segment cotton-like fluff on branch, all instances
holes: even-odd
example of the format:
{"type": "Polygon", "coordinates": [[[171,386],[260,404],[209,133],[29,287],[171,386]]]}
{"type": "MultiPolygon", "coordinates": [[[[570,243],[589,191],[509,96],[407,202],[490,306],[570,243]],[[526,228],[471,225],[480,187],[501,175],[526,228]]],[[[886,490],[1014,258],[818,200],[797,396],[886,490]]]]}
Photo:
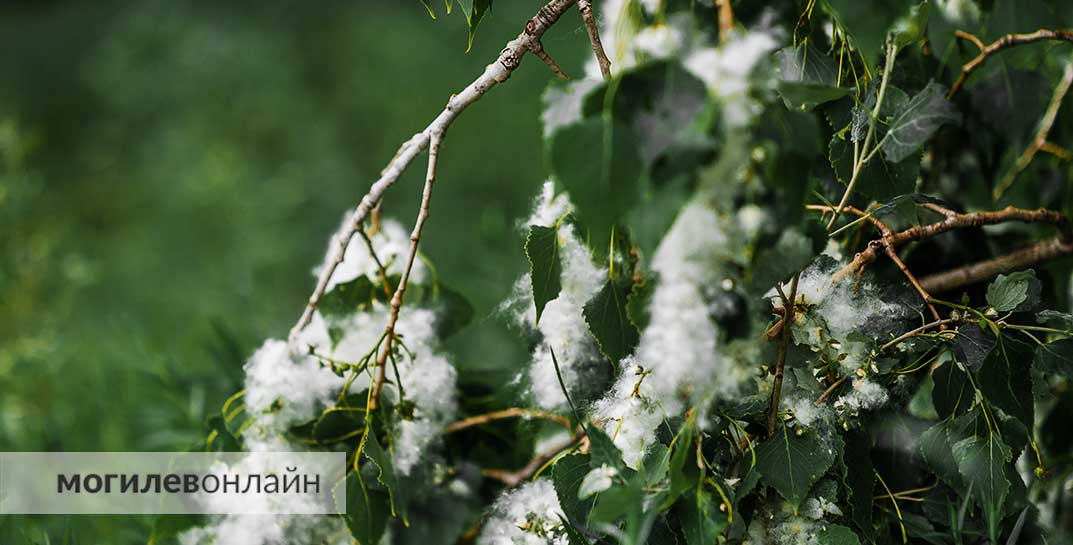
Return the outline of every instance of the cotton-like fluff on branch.
{"type": "Polygon", "coordinates": [[[705,83],[711,93],[719,98],[723,106],[722,113],[725,123],[731,128],[745,126],[761,109],[760,103],[749,95],[749,91],[752,86],[750,80],[756,67],[764,59],[779,45],[775,31],[764,30],[754,30],[741,33],[735,33],[724,43],[716,47],[708,47],[695,49],[684,58],[684,67],[705,83]]]}
{"type": "Polygon", "coordinates": [[[477,541],[478,545],[566,545],[570,542],[562,521],[565,516],[551,481],[545,477],[526,484],[502,495],[494,504],[477,541]]]}
{"type": "Polygon", "coordinates": [[[561,290],[557,298],[547,303],[537,324],[536,319],[531,280],[528,274],[522,276],[515,285],[513,296],[501,306],[521,327],[538,330],[542,338],[534,349],[527,377],[535,403],[545,409],[562,408],[567,404],[557,377],[551,353],[553,349],[563,376],[563,380],[571,394],[585,395],[584,389],[602,382],[607,364],[590,334],[583,315],[583,307],[599,290],[606,277],[606,272],[595,265],[588,247],[575,235],[573,224],[559,220],[573,208],[566,193],[555,194],[553,183],[549,181],[544,185],[526,225],[554,226],[559,221],[559,253],[562,265],[561,290]]]}
{"type": "MultiPolygon", "coordinates": [[[[389,276],[401,274],[405,265],[410,243],[409,234],[400,222],[393,220],[386,220],[381,223],[380,229],[376,234],[369,237],[376,255],[384,266],[389,276]]],[[[336,285],[350,281],[362,276],[367,276],[371,279],[376,279],[379,274],[378,265],[369,253],[367,244],[362,239],[360,234],[354,234],[346,248],[343,261],[334,270],[325,292],[330,292],[336,285]]],[[[419,260],[415,260],[411,272],[411,283],[419,284],[425,281],[427,274],[427,267],[419,260]]],[[[342,223],[346,226],[350,221],[352,212],[345,216],[342,223]]],[[[312,271],[318,276],[324,265],[312,271]]],[[[334,235],[330,244],[337,244],[334,235]]]]}
{"type": "MultiPolygon", "coordinates": [[[[269,339],[246,362],[245,409],[252,421],[241,436],[246,449],[252,452],[304,451],[304,445],[289,442],[285,434],[289,428],[315,418],[321,409],[332,405],[346,382],[311,355],[291,356],[285,341],[269,339]]],[[[391,431],[393,456],[397,473],[408,476],[456,415],[455,370],[440,352],[435,327],[437,316],[429,309],[403,306],[395,330],[407,350],[399,350],[395,362],[406,400],[413,403],[413,416],[399,421],[391,431]]],[[[305,542],[350,544],[349,536],[338,517],[229,515],[214,519],[213,524],[186,532],[179,538],[183,545],[233,543],[248,545],[272,545],[305,542]]],[[[310,347],[319,355],[347,362],[358,362],[374,348],[383,333],[390,312],[387,305],[376,301],[368,310],[335,320],[330,325],[343,333],[333,348],[326,319],[317,311],[296,342],[304,355],[310,347]]],[[[408,251],[409,237],[401,223],[385,220],[380,231],[371,237],[375,252],[390,274],[400,273],[408,251]]],[[[343,264],[333,273],[330,287],[364,275],[379,283],[379,269],[360,236],[355,236],[347,247],[343,264]]],[[[358,375],[348,388],[352,394],[371,387],[369,372],[358,375]]],[[[401,393],[391,380],[380,395],[397,403],[401,393]]],[[[415,263],[411,283],[420,282],[426,273],[423,264],[415,263]]],[[[394,377],[394,370],[388,369],[388,376],[394,377]]]]}
{"type": "Polygon", "coordinates": [[[737,394],[741,385],[749,379],[751,371],[720,355],[718,343],[719,332],[711,317],[705,295],[709,286],[717,285],[721,279],[721,259],[726,257],[727,245],[726,230],[713,208],[695,199],[682,210],[658,247],[652,261],[652,269],[660,275],[651,300],[649,325],[643,330],[635,354],[622,362],[622,372],[609,394],[595,404],[594,417],[600,421],[622,451],[627,464],[635,468],[647,449],[655,441],[655,431],[665,416],[679,415],[690,403],[713,397],[729,398],[737,394]]]}

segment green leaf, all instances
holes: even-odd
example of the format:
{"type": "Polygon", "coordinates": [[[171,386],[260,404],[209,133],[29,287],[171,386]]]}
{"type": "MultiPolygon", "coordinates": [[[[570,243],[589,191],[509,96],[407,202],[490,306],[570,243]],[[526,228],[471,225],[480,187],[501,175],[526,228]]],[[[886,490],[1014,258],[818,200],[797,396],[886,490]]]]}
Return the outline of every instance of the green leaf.
{"type": "MultiPolygon", "coordinates": [[[[880,154],[876,154],[865,166],[859,175],[855,190],[878,201],[884,201],[896,196],[913,192],[921,163],[918,157],[911,157],[899,162],[890,162],[880,154]]],[[[852,177],[853,167],[853,143],[835,134],[832,138],[829,149],[829,158],[838,180],[847,185],[852,177]]]]}
{"type": "Polygon", "coordinates": [[[880,0],[869,2],[862,2],[858,0],[826,0],[826,4],[838,23],[849,35],[851,44],[859,51],[868,67],[873,69],[881,51],[888,31],[899,17],[908,12],[907,3],[901,0],[880,0]]]}
{"type": "Polygon", "coordinates": [[[960,490],[964,488],[957,464],[953,456],[952,447],[948,430],[950,421],[943,421],[933,426],[920,435],[918,446],[921,456],[934,473],[947,484],[956,490],[960,490]]]}
{"type": "Polygon", "coordinates": [[[773,436],[756,447],[757,468],[760,472],[762,482],[773,487],[796,508],[804,498],[813,484],[826,472],[835,459],[835,453],[832,447],[821,442],[815,433],[806,433],[800,436],[782,426],[773,436]]]}
{"type": "Polygon", "coordinates": [[[536,319],[538,323],[545,305],[559,295],[561,288],[561,281],[562,267],[559,253],[558,228],[532,225],[525,243],[525,250],[530,266],[530,276],[536,313],[536,319]]]}
{"type": "Polygon", "coordinates": [[[718,537],[728,526],[728,516],[719,510],[721,500],[699,486],[694,488],[681,499],[675,506],[675,512],[679,519],[684,537],[687,545],[704,545],[715,543],[718,537]]]}
{"type": "Polygon", "coordinates": [[[396,516],[402,520],[404,524],[408,523],[404,490],[399,485],[391,455],[381,447],[375,433],[369,433],[363,450],[364,456],[378,468],[378,481],[387,489],[389,496],[389,502],[392,516],[396,516]]]}
{"type": "Polygon", "coordinates": [[[916,153],[944,123],[960,123],[961,117],[955,106],[945,98],[943,87],[932,81],[919,93],[897,111],[882,142],[883,153],[887,160],[896,163],[905,159],[916,153]]]}
{"type": "Polygon", "coordinates": [[[902,48],[919,40],[924,36],[927,26],[929,18],[929,5],[927,1],[911,6],[908,14],[898,19],[891,30],[894,42],[897,47],[902,48]]]}
{"type": "Polygon", "coordinates": [[[1032,430],[1034,425],[1034,402],[1032,392],[1031,369],[1034,353],[1032,346],[1004,334],[999,340],[998,347],[992,351],[977,374],[978,388],[991,403],[1022,422],[1027,430],[1032,430]]]}
{"type": "Polygon", "coordinates": [[[1008,275],[1000,274],[988,287],[986,295],[987,302],[998,312],[1020,311],[1029,310],[1039,302],[1040,284],[1033,269],[1023,270],[1008,275]]]}
{"type": "Polygon", "coordinates": [[[697,480],[695,473],[697,464],[689,462],[695,459],[694,436],[696,425],[696,413],[692,411],[679,430],[671,446],[671,454],[669,462],[670,498],[675,498],[690,488],[697,480]]]}
{"type": "Polygon", "coordinates": [[[955,362],[948,360],[937,368],[933,373],[934,386],[932,392],[933,404],[939,417],[945,419],[951,415],[964,413],[969,407],[973,400],[973,394],[966,377],[965,372],[960,369],[955,362]]]}
{"type": "Polygon", "coordinates": [[[656,281],[650,278],[645,280],[642,284],[634,286],[629,295],[627,302],[627,314],[632,324],[636,327],[638,331],[642,331],[648,326],[650,317],[650,309],[652,297],[655,290],[656,281]]]}
{"type": "Polygon", "coordinates": [[[1037,347],[1034,356],[1035,369],[1047,376],[1059,376],[1073,381],[1073,339],[1060,339],[1037,347]]]}
{"type": "Polygon", "coordinates": [[[590,443],[591,467],[595,469],[605,465],[620,470],[625,468],[621,452],[610,437],[600,428],[594,425],[590,424],[587,428],[589,443],[590,443]]]}
{"type": "Polygon", "coordinates": [[[871,536],[873,530],[872,519],[872,508],[875,477],[870,452],[871,448],[870,439],[867,434],[859,431],[850,431],[843,435],[842,477],[847,490],[847,497],[850,517],[853,521],[867,536],[871,536]]]}
{"type": "Polygon", "coordinates": [[[326,318],[332,320],[344,318],[369,306],[377,296],[379,292],[370,279],[363,275],[350,281],[338,284],[322,297],[317,306],[318,311],[326,318]]]}
{"type": "Polygon", "coordinates": [[[638,331],[628,316],[626,307],[631,288],[630,279],[609,279],[604,286],[584,307],[583,314],[589,329],[601,351],[616,367],[622,358],[631,353],[639,339],[638,331]]]}
{"type": "Polygon", "coordinates": [[[619,120],[595,118],[568,125],[555,132],[551,139],[548,155],[553,173],[570,195],[582,222],[589,228],[589,238],[593,247],[606,248],[612,228],[640,198],[643,167],[631,130],[619,120]]]}
{"type": "Polygon", "coordinates": [[[970,323],[959,326],[954,344],[954,353],[957,360],[973,371],[979,370],[984,361],[996,345],[997,340],[990,330],[983,329],[976,323],[970,323]]]}
{"type": "Polygon", "coordinates": [[[434,20],[436,19],[436,15],[434,10],[429,0],[419,0],[426,9],[430,17],[434,20]]]}
{"type": "Polygon", "coordinates": [[[568,539],[568,545],[591,545],[591,543],[585,535],[583,534],[567,520],[561,519],[562,524],[566,532],[568,539]]]}
{"type": "Polygon", "coordinates": [[[1003,517],[1003,507],[1011,486],[1006,476],[1005,465],[1011,462],[1011,450],[995,434],[990,434],[986,437],[973,436],[957,442],[953,445],[953,455],[963,479],[972,487],[974,499],[984,513],[988,525],[991,542],[995,544],[998,533],[998,525],[1003,517]]]}
{"type": "Polygon", "coordinates": [[[795,110],[810,110],[816,106],[851,94],[853,89],[849,87],[838,87],[838,66],[823,52],[807,44],[802,44],[796,47],[788,46],[774,53],[779,67],[779,83],[777,89],[788,109],[795,110]]]}
{"type": "Polygon", "coordinates": [[[845,526],[832,524],[825,527],[817,533],[817,543],[820,545],[860,545],[860,539],[851,529],[845,526]]]}
{"type": "Polygon", "coordinates": [[[377,545],[385,530],[390,512],[390,501],[388,495],[380,491],[369,488],[359,473],[352,472],[346,479],[346,523],[351,535],[359,545],[377,545]]]}
{"type": "Polygon", "coordinates": [[[574,524],[582,524],[587,520],[594,501],[592,497],[585,500],[579,499],[579,492],[581,483],[592,468],[590,461],[590,455],[572,454],[559,459],[552,467],[551,474],[553,485],[564,513],[574,524]]]}
{"type": "Polygon", "coordinates": [[[468,34],[467,53],[471,50],[476,30],[483,17],[491,6],[493,0],[457,0],[462,12],[466,19],[469,32],[468,34]]]}

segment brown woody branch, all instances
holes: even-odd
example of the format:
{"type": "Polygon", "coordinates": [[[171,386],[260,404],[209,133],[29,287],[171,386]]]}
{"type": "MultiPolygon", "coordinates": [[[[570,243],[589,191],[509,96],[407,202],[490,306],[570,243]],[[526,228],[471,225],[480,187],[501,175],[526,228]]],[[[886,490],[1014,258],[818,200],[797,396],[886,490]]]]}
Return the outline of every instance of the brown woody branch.
{"type": "Polygon", "coordinates": [[[396,334],[395,329],[405,293],[416,256],[423,227],[429,216],[432,188],[435,181],[442,132],[433,132],[430,141],[426,178],[419,213],[410,237],[410,244],[406,262],[401,275],[400,279],[390,303],[390,312],[388,322],[385,328],[385,341],[377,361],[378,368],[376,381],[369,402],[369,410],[374,410],[378,407],[379,397],[385,381],[387,360],[392,351],[396,334]]]}
{"type": "Polygon", "coordinates": [[[999,274],[1019,270],[1062,256],[1073,254],[1073,242],[1065,235],[1061,235],[999,257],[921,278],[921,284],[926,290],[937,293],[949,291],[989,279],[999,274]]]}
{"type": "MultiPolygon", "coordinates": [[[[898,255],[896,249],[885,241],[894,234],[890,227],[884,222],[870,214],[851,206],[845,206],[842,210],[867,220],[879,230],[882,236],[878,241],[872,241],[868,248],[879,247],[899,269],[917,292],[936,320],[940,318],[937,310],[931,302],[931,297],[914,276],[898,255]]],[[[824,212],[831,211],[831,207],[819,205],[809,205],[805,208],[812,210],[818,210],[824,212]]],[[[833,278],[833,282],[837,282],[840,278],[833,278]]],[[[945,215],[946,209],[941,212],[945,215]]]]}
{"type": "MultiPolygon", "coordinates": [[[[1001,266],[1029,265],[1068,252],[1073,243],[1073,232],[1067,219],[1057,212],[1045,209],[1031,210],[1009,207],[1002,210],[960,214],[930,203],[926,207],[944,215],[945,219],[931,224],[914,226],[901,231],[887,234],[870,242],[866,248],[854,256],[852,261],[832,276],[832,282],[836,283],[848,276],[860,273],[865,267],[876,260],[885,247],[897,248],[910,242],[924,240],[955,229],[1018,221],[1028,223],[1049,223],[1055,225],[1060,234],[1052,243],[1034,246],[1035,250],[1018,252],[1016,257],[1012,254],[983,263],[999,262],[972,273],[972,278],[1001,266]]],[[[920,281],[920,287],[926,292],[952,289],[965,283],[954,284],[952,279],[936,280],[934,275],[920,281]]],[[[971,276],[957,275],[963,281],[971,276]]]]}
{"type": "Polygon", "coordinates": [[[594,55],[600,68],[602,74],[605,79],[609,79],[611,62],[607,56],[601,41],[598,26],[593,11],[591,0],[577,0],[578,7],[583,19],[594,55]]]}
{"type": "Polygon", "coordinates": [[[721,42],[725,43],[730,37],[734,24],[734,15],[730,0],[716,0],[718,12],[719,38],[721,42]]]}
{"type": "Polygon", "coordinates": [[[570,420],[557,414],[536,410],[521,408],[510,408],[499,411],[469,417],[453,423],[446,428],[446,433],[452,433],[475,426],[486,424],[494,421],[512,418],[538,418],[548,420],[557,423],[572,431],[572,426],[570,420]]]}
{"type": "Polygon", "coordinates": [[[292,353],[298,354],[297,338],[301,331],[310,321],[321,298],[324,294],[335,270],[343,260],[346,248],[352,238],[381,200],[387,189],[396,183],[405,170],[421,152],[428,148],[434,133],[442,138],[450,126],[462,111],[478,100],[493,87],[507,80],[518,67],[524,55],[532,50],[547,30],[556,23],[564,12],[580,0],[549,0],[526,24],[525,29],[502,50],[496,60],[487,66],[481,75],[449,100],[444,110],[424,129],[402,144],[379,178],[362,198],[349,219],[334,236],[315,287],[300,317],[289,333],[288,343],[292,353]]]}
{"type": "Polygon", "coordinates": [[[484,476],[498,480],[508,487],[515,487],[531,477],[550,460],[567,450],[581,444],[587,440],[587,434],[583,431],[575,437],[535,456],[521,469],[514,471],[495,469],[485,469],[481,471],[484,476]]]}
{"type": "Polygon", "coordinates": [[[978,38],[966,32],[960,31],[955,32],[955,36],[972,41],[980,50],[979,54],[963,66],[960,74],[948,93],[948,99],[956,94],[963,86],[972,73],[989,58],[999,52],[1009,47],[1048,40],[1057,40],[1073,42],[1073,31],[1041,29],[1031,33],[1021,34],[1008,34],[985,46],[978,38]]]}
{"type": "Polygon", "coordinates": [[[780,285],[775,285],[783,301],[784,314],[782,321],[784,325],[781,329],[781,337],[775,371],[775,377],[773,382],[771,399],[768,416],[768,435],[772,436],[775,431],[785,364],[791,328],[784,324],[792,324],[796,303],[797,290],[800,277],[800,272],[793,277],[789,295],[784,294],[780,285]]]}

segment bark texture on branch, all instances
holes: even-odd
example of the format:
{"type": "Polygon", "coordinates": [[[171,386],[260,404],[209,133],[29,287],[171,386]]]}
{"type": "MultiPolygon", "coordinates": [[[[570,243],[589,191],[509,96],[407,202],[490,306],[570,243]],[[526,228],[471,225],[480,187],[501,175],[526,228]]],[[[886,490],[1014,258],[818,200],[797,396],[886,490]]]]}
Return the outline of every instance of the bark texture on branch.
{"type": "Polygon", "coordinates": [[[1066,240],[1059,236],[995,258],[922,278],[921,285],[930,292],[937,293],[949,291],[989,279],[1000,274],[1020,270],[1048,260],[1073,253],[1073,242],[1066,240]]]}
{"type": "Polygon", "coordinates": [[[963,86],[972,73],[990,57],[1004,49],[1014,46],[1046,40],[1056,40],[1073,42],[1073,31],[1065,30],[1057,30],[1041,29],[1031,33],[1021,34],[1008,34],[985,46],[976,36],[960,31],[956,32],[955,36],[972,41],[980,50],[978,55],[962,67],[960,75],[951,88],[947,96],[949,98],[956,94],[963,86]]]}
{"type": "Polygon", "coordinates": [[[298,353],[297,339],[300,332],[310,321],[318,303],[325,292],[334,271],[343,260],[346,248],[374,207],[379,203],[387,189],[394,184],[414,159],[429,146],[430,138],[437,133],[442,137],[459,114],[479,99],[492,88],[508,79],[526,53],[543,49],[540,45],[541,36],[578,0],[550,0],[526,23],[525,28],[516,38],[508,42],[495,61],[488,65],[481,75],[458,93],[450,97],[444,110],[424,129],[402,144],[379,178],[362,198],[349,219],[334,235],[314,290],[309,299],[300,318],[290,331],[288,338],[288,345],[292,354],[298,353]]]}

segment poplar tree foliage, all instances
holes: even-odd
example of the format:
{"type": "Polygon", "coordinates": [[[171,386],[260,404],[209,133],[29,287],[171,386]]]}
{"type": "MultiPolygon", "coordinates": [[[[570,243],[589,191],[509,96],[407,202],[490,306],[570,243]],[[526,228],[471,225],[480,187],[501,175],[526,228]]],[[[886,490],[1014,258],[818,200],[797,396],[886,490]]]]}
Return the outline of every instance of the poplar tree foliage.
{"type": "MultiPolygon", "coordinates": [[[[452,543],[659,544],[1058,543],[1073,538],[1069,485],[1073,472],[1073,322],[1068,251],[1014,262],[1001,273],[960,283],[938,282],[939,274],[1020,251],[1069,228],[1063,220],[972,222],[895,246],[892,260],[877,242],[885,233],[939,224],[959,214],[1015,208],[1073,213],[1073,115],[1058,93],[1073,58],[1069,41],[1040,39],[989,55],[952,93],[963,67],[981,52],[961,31],[989,44],[1007,34],[1073,27],[1073,10],[1059,0],[852,1],[848,0],[732,1],[733,27],[720,29],[719,11],[709,1],[627,1],[597,4],[613,75],[548,83],[544,146],[551,193],[569,200],[564,214],[525,225],[517,251],[529,261],[519,298],[488,319],[518,319],[521,341],[549,349],[551,365],[495,386],[458,375],[458,419],[519,407],[559,418],[496,419],[441,434],[411,472],[394,468],[394,426],[420,412],[402,388],[368,411],[368,389],[339,396],[338,403],[286,433],[311,448],[346,449],[351,462],[345,482],[347,538],[360,543],[452,543]],[[577,245],[600,273],[599,285],[575,311],[594,356],[582,369],[572,347],[553,345],[553,307],[575,281],[577,245]],[[541,398],[529,382],[536,373],[553,373],[564,402],[541,398]],[[654,29],[672,45],[642,46],[643,29],[654,29]],[[495,476],[524,467],[537,457],[535,467],[512,482],[495,476]],[[871,247],[879,256],[840,275],[871,247]],[[652,421],[635,436],[630,418],[652,421]],[[692,289],[676,309],[674,289],[692,289]],[[699,308],[696,321],[673,321],[699,308]],[[741,59],[760,49],[755,64],[741,59]]],[[[403,309],[432,308],[441,338],[482,323],[445,278],[429,275],[409,288],[403,309]]],[[[397,275],[368,275],[334,286],[320,303],[320,313],[330,320],[388,303],[397,275]]],[[[216,417],[206,448],[242,449],[243,418],[216,417]]],[[[434,17],[460,10],[473,35],[492,2],[422,2],[434,17]]],[[[366,372],[371,365],[324,360],[339,376],[366,372]]],[[[579,33],[554,47],[589,47],[579,33]]],[[[528,58],[521,69],[541,69],[539,61],[528,58]]],[[[160,537],[179,532],[161,523],[160,537]]]]}

